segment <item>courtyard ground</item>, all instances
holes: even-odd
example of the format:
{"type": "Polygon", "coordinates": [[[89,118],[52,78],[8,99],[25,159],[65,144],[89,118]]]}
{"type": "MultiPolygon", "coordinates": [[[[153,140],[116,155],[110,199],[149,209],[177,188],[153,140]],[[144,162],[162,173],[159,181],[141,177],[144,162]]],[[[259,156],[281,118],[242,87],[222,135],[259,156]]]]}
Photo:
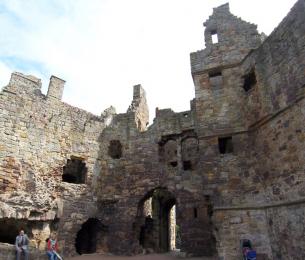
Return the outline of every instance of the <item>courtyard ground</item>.
{"type": "Polygon", "coordinates": [[[184,260],[182,259],[189,260],[216,260],[216,258],[198,257],[189,258],[185,257],[177,256],[169,254],[150,254],[146,255],[128,256],[116,256],[102,255],[94,254],[92,255],[83,255],[67,259],[68,260],[177,260],[179,259],[184,260]]]}

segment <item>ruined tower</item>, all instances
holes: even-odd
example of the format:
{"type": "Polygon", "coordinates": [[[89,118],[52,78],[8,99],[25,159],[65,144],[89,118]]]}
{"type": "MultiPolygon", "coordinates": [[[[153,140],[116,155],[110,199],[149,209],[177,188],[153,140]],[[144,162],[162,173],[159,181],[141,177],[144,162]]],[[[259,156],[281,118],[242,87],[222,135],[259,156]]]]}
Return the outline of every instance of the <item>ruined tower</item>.
{"type": "Polygon", "coordinates": [[[245,57],[251,51],[261,45],[261,39],[257,30],[257,26],[244,21],[230,13],[229,8],[229,4],[225,4],[213,9],[213,14],[204,22],[205,30],[205,49],[191,54],[191,69],[195,87],[195,102],[198,133],[210,134],[240,131],[244,128],[244,115],[242,109],[242,101],[244,93],[239,86],[240,74],[240,64],[245,57]]]}

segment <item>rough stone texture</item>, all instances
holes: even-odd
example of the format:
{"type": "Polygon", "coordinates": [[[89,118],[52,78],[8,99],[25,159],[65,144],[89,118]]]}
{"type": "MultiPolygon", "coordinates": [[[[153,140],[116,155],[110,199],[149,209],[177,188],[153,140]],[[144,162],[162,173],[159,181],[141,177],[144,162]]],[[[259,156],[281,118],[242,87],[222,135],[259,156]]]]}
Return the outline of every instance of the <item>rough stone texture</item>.
{"type": "MultiPolygon", "coordinates": [[[[87,250],[127,255],[145,252],[162,252],[176,247],[178,239],[180,251],[190,255],[214,256],[224,260],[241,258],[240,239],[250,239],[258,253],[258,259],[305,259],[305,230],[304,226],[305,208],[305,134],[304,130],[305,108],[305,0],[299,0],[278,27],[265,39],[256,31],[256,26],[241,20],[230,13],[228,3],[214,9],[213,13],[205,23],[206,49],[191,54],[191,66],[195,89],[195,97],[189,111],[176,113],[169,109],[156,110],[156,117],[152,125],[148,127],[148,108],[144,89],[139,85],[134,86],[132,102],[126,113],[116,114],[113,107],[106,109],[99,117],[61,102],[64,81],[55,77],[51,78],[47,96],[41,94],[41,81],[35,77],[13,72],[9,85],[0,92],[0,223],[15,223],[18,228],[23,225],[30,237],[33,250],[44,249],[45,239],[53,230],[58,232],[61,251],[65,256],[74,255],[79,248],[75,244],[77,237],[81,237],[85,244],[94,244],[87,250]],[[98,223],[94,231],[85,224],[89,222],[98,223]],[[212,43],[213,34],[218,34],[218,43],[212,43]],[[173,233],[174,228],[180,231],[179,240],[173,233]],[[78,179],[77,183],[72,183],[74,177],[78,179]],[[174,218],[173,206],[177,214],[174,218]]],[[[1,243],[0,259],[12,259],[14,249],[1,243]]],[[[11,239],[2,235],[8,232],[2,224],[0,228],[0,240],[11,239]]]]}

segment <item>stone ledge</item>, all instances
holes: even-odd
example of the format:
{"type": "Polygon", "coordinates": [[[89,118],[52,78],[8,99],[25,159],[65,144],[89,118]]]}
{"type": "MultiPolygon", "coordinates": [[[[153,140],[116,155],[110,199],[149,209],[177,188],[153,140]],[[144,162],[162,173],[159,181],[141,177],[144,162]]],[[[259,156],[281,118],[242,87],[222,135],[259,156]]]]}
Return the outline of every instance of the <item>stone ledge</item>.
{"type": "MultiPolygon", "coordinates": [[[[15,260],[16,258],[16,253],[15,246],[11,244],[4,243],[0,243],[0,259],[3,260],[15,260]]],[[[47,259],[46,253],[39,250],[35,248],[30,248],[30,255],[29,253],[30,259],[40,260],[44,260],[47,259]]]]}
{"type": "Polygon", "coordinates": [[[302,199],[293,201],[289,201],[273,203],[269,204],[261,205],[246,205],[227,207],[214,207],[213,210],[215,211],[234,210],[261,210],[271,208],[281,207],[288,206],[296,205],[301,204],[305,204],[305,198],[302,199]]]}

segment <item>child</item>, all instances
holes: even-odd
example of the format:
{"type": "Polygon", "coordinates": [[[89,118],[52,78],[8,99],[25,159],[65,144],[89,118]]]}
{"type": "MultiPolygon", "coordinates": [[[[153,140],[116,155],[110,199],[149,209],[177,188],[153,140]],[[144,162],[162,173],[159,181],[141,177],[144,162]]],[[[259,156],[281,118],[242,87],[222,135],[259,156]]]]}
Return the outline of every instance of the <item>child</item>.
{"type": "Polygon", "coordinates": [[[49,260],[55,260],[59,259],[57,257],[58,245],[55,233],[52,233],[50,237],[47,242],[47,253],[49,260]]]}

